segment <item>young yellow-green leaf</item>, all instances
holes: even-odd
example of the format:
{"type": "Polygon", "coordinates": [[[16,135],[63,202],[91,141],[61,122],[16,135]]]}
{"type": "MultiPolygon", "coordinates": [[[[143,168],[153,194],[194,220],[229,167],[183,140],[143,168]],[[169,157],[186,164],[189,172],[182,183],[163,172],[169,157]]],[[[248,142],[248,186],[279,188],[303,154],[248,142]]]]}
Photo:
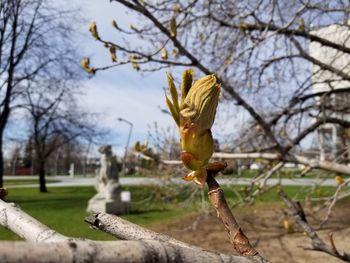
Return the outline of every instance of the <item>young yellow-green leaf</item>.
{"type": "Polygon", "coordinates": [[[131,62],[133,69],[135,69],[137,71],[141,70],[140,69],[140,67],[138,63],[134,61],[131,62]]]}
{"type": "Polygon", "coordinates": [[[80,66],[87,72],[90,74],[94,74],[96,70],[95,69],[90,67],[90,62],[89,58],[83,58],[80,62],[80,66]]]}
{"type": "Polygon", "coordinates": [[[170,21],[170,33],[172,38],[175,38],[177,34],[177,27],[175,18],[172,18],[170,21]]]}
{"type": "Polygon", "coordinates": [[[89,26],[89,30],[92,36],[97,40],[101,39],[100,38],[98,33],[97,28],[96,22],[92,21],[94,22],[91,22],[89,26]]]}
{"type": "Polygon", "coordinates": [[[177,58],[179,55],[179,53],[177,49],[175,47],[172,51],[172,56],[173,54],[174,58],[177,58]]]}
{"type": "Polygon", "coordinates": [[[116,48],[115,46],[111,46],[110,45],[109,50],[111,57],[112,62],[117,62],[116,48]]]}
{"type": "Polygon", "coordinates": [[[168,58],[168,54],[166,48],[162,48],[161,52],[161,56],[163,60],[167,60],[168,58]]]}
{"type": "Polygon", "coordinates": [[[218,103],[220,91],[220,86],[217,82],[215,75],[208,75],[196,81],[191,88],[188,93],[183,103],[181,111],[181,116],[198,125],[202,128],[209,130],[212,126],[214,122],[215,118],[216,110],[218,103]]]}
{"type": "Polygon", "coordinates": [[[182,108],[183,103],[192,85],[194,75],[194,71],[191,69],[187,69],[189,70],[185,70],[182,76],[181,91],[181,97],[180,108],[182,108]]]}
{"type": "Polygon", "coordinates": [[[119,29],[118,25],[116,21],[117,20],[112,20],[112,25],[115,29],[119,29]]]}
{"type": "Polygon", "coordinates": [[[178,93],[175,85],[174,82],[173,78],[171,74],[167,73],[167,77],[168,85],[170,92],[174,107],[179,114],[180,110],[178,100],[178,93]]]}
{"type": "Polygon", "coordinates": [[[176,110],[174,106],[171,102],[169,98],[165,94],[166,99],[166,103],[170,111],[170,112],[174,119],[177,125],[179,126],[180,123],[179,118],[179,112],[177,111],[176,110]]]}

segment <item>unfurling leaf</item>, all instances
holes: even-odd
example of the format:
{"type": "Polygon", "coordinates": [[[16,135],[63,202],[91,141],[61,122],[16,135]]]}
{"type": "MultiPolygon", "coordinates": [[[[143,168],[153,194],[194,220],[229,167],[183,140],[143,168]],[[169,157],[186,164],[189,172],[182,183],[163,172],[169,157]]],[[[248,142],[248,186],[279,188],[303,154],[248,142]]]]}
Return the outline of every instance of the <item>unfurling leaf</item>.
{"type": "Polygon", "coordinates": [[[112,62],[117,62],[116,48],[115,46],[111,46],[110,45],[109,50],[111,56],[112,62]]]}
{"type": "Polygon", "coordinates": [[[305,30],[305,23],[304,18],[299,18],[299,30],[304,32],[305,30]]]}
{"type": "Polygon", "coordinates": [[[118,25],[116,21],[117,20],[112,20],[112,25],[115,29],[119,29],[118,25]]]}
{"type": "Polygon", "coordinates": [[[335,176],[335,180],[338,186],[339,185],[340,185],[344,183],[344,180],[342,176],[341,175],[337,175],[335,176]]]}
{"type": "Polygon", "coordinates": [[[192,181],[202,188],[205,183],[208,175],[208,171],[212,173],[216,173],[225,169],[227,165],[223,162],[208,163],[214,151],[214,142],[211,131],[214,120],[220,92],[220,86],[217,82],[215,75],[209,75],[198,80],[192,85],[194,72],[190,69],[185,71],[182,78],[181,91],[181,105],[179,105],[179,101],[177,90],[171,75],[167,73],[167,79],[172,101],[165,95],[166,99],[166,103],[175,121],[178,126],[181,139],[180,143],[182,151],[181,154],[181,159],[184,166],[192,171],[182,179],[188,181],[192,181]]]}
{"type": "Polygon", "coordinates": [[[283,225],[284,229],[288,232],[286,233],[294,233],[295,229],[294,231],[294,224],[287,219],[284,219],[283,221],[283,225]]]}
{"type": "Polygon", "coordinates": [[[96,70],[95,69],[90,67],[90,62],[89,58],[83,58],[80,62],[80,66],[87,72],[90,74],[94,74],[96,70]]]}
{"type": "Polygon", "coordinates": [[[177,35],[177,27],[175,18],[172,18],[170,21],[170,33],[172,38],[175,38],[177,35]]]}
{"type": "Polygon", "coordinates": [[[168,58],[168,54],[166,48],[162,48],[161,52],[161,56],[163,60],[167,60],[168,58]]]}
{"type": "Polygon", "coordinates": [[[169,89],[175,110],[179,113],[180,111],[178,100],[178,93],[175,85],[174,82],[173,78],[171,74],[167,73],[167,80],[169,89]]]}
{"type": "Polygon", "coordinates": [[[133,151],[140,152],[141,152],[142,148],[141,149],[141,145],[139,141],[135,141],[137,142],[135,143],[133,149],[135,150],[133,151]]]}
{"type": "Polygon", "coordinates": [[[179,55],[178,49],[174,48],[172,51],[172,54],[174,58],[177,58],[179,55]]]}
{"type": "Polygon", "coordinates": [[[172,11],[178,13],[181,11],[180,5],[178,4],[174,4],[172,8],[172,11]]]}
{"type": "Polygon", "coordinates": [[[141,58],[139,57],[138,56],[134,54],[130,54],[129,57],[129,61],[130,61],[132,65],[135,70],[139,71],[140,69],[138,62],[138,60],[141,58]]]}
{"type": "Polygon", "coordinates": [[[138,70],[139,72],[140,68],[138,63],[133,61],[134,62],[131,62],[133,67],[137,72],[138,70]]]}
{"type": "Polygon", "coordinates": [[[96,22],[93,21],[90,23],[89,30],[91,34],[96,40],[100,40],[99,34],[98,34],[96,22]]]}
{"type": "Polygon", "coordinates": [[[198,170],[190,172],[190,173],[183,177],[183,180],[187,181],[191,181],[195,182],[198,186],[203,187],[206,181],[207,177],[207,173],[206,169],[203,168],[198,170]]]}
{"type": "Polygon", "coordinates": [[[181,91],[181,109],[183,104],[183,103],[192,85],[193,80],[194,76],[194,71],[191,69],[187,69],[189,70],[185,70],[182,76],[181,91]]]}
{"type": "Polygon", "coordinates": [[[181,111],[181,116],[186,119],[190,122],[198,125],[203,129],[210,129],[214,123],[219,97],[221,87],[217,82],[215,75],[208,75],[196,81],[190,89],[183,103],[181,111]]]}
{"type": "Polygon", "coordinates": [[[242,22],[240,22],[238,26],[241,31],[244,31],[248,29],[248,25],[246,23],[242,22]]]}
{"type": "Polygon", "coordinates": [[[169,98],[165,95],[166,99],[166,103],[168,107],[173,118],[178,126],[180,125],[179,114],[178,110],[177,112],[174,106],[171,102],[169,98]]]}

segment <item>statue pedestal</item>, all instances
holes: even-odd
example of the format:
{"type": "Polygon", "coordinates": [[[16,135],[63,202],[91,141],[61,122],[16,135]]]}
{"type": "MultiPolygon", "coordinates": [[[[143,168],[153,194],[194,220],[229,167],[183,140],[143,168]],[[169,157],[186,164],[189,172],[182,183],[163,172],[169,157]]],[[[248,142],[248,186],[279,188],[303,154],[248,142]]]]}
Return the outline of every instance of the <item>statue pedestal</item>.
{"type": "Polygon", "coordinates": [[[130,208],[130,203],[126,203],[119,200],[110,201],[106,201],[106,199],[95,199],[95,197],[89,201],[88,205],[87,212],[92,213],[98,213],[102,212],[117,215],[127,214],[129,212],[130,208]]]}
{"type": "Polygon", "coordinates": [[[88,202],[87,212],[92,213],[96,213],[103,212],[111,214],[118,215],[129,213],[130,207],[130,201],[122,201],[121,196],[121,188],[119,184],[115,183],[108,183],[105,189],[98,193],[92,198],[88,202]]]}

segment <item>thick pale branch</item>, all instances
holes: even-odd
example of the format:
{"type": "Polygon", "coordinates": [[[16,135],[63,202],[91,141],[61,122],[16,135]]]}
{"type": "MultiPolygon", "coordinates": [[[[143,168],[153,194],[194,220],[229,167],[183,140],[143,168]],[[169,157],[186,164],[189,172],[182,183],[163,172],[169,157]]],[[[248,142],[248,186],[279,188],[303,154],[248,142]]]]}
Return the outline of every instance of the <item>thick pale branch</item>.
{"type": "Polygon", "coordinates": [[[198,263],[206,262],[219,263],[255,263],[262,262],[258,257],[249,257],[229,256],[223,257],[215,253],[203,252],[199,252],[195,250],[173,246],[163,242],[152,240],[146,240],[144,241],[97,241],[93,242],[89,241],[64,242],[52,243],[41,243],[39,247],[37,244],[22,242],[0,242],[0,252],[1,262],[12,263],[22,263],[33,262],[42,263],[46,262],[57,263],[68,262],[80,263],[84,262],[97,263],[125,263],[150,262],[175,263],[179,262],[198,263]]]}
{"type": "MultiPolygon", "coordinates": [[[[206,253],[212,254],[211,252],[207,251],[202,248],[191,245],[172,238],[166,235],[160,234],[150,230],[144,228],[129,222],[119,217],[112,215],[104,213],[98,213],[85,218],[85,221],[97,228],[107,233],[122,239],[131,240],[155,240],[167,245],[179,248],[190,249],[195,250],[197,254],[206,253]]],[[[258,261],[259,262],[266,262],[258,255],[253,257],[249,257],[249,260],[253,260],[252,262],[258,261]]],[[[222,258],[225,262],[230,256],[218,253],[214,253],[219,257],[222,258]]]]}
{"type": "Polygon", "coordinates": [[[260,152],[254,153],[228,153],[220,152],[216,152],[213,154],[213,158],[232,159],[259,159],[274,160],[279,159],[281,158],[279,154],[273,153],[258,153],[260,152]]]}
{"type": "MultiPolygon", "coordinates": [[[[226,159],[258,159],[273,160],[277,160],[299,164],[305,165],[314,169],[321,169],[337,173],[341,173],[343,174],[350,175],[350,167],[346,165],[328,161],[323,161],[314,159],[310,159],[306,157],[299,155],[294,155],[290,154],[282,158],[282,156],[278,153],[229,153],[217,152],[213,154],[213,158],[226,159]]],[[[162,163],[167,164],[182,164],[181,160],[161,160],[162,163]]],[[[139,156],[142,158],[149,158],[142,155],[139,156]]]]}
{"type": "MultiPolygon", "coordinates": [[[[164,236],[157,237],[157,233],[144,231],[142,240],[134,241],[97,241],[73,239],[64,236],[47,227],[22,211],[12,203],[9,204],[0,200],[0,224],[8,228],[30,242],[0,242],[0,256],[1,262],[14,262],[18,263],[23,262],[94,262],[98,263],[103,262],[189,262],[216,262],[249,263],[263,263],[260,257],[248,257],[233,256],[209,252],[199,248],[194,247],[170,238],[166,240],[164,236]],[[33,242],[41,242],[39,246],[33,242]],[[151,241],[149,238],[157,239],[151,241]]],[[[125,231],[124,238],[136,236],[136,233],[128,234],[125,231]]]]}
{"type": "Polygon", "coordinates": [[[350,175],[350,167],[346,165],[337,163],[336,162],[324,161],[313,159],[309,159],[305,157],[297,155],[287,159],[289,160],[287,161],[291,161],[291,162],[303,164],[309,166],[313,168],[326,170],[328,171],[350,175]]]}
{"type": "Polygon", "coordinates": [[[49,228],[32,217],[24,212],[17,206],[13,203],[7,203],[0,199],[0,225],[4,226],[18,235],[24,239],[28,241],[35,242],[51,242],[66,241],[70,238],[64,236],[49,228]]]}
{"type": "Polygon", "coordinates": [[[93,214],[85,218],[86,222],[99,229],[118,238],[125,240],[146,240],[144,239],[156,240],[169,243],[169,244],[181,247],[188,248],[203,250],[202,248],[196,247],[172,238],[166,235],[157,233],[148,229],[142,227],[132,223],[117,216],[105,213],[96,213],[98,214],[93,214]]]}
{"type": "MultiPolygon", "coordinates": [[[[323,161],[314,159],[310,159],[306,157],[298,155],[293,155],[289,154],[289,155],[283,158],[284,161],[299,164],[303,164],[312,168],[317,169],[321,169],[333,172],[345,174],[350,176],[350,167],[346,165],[328,161],[323,161]]],[[[269,160],[282,160],[281,155],[276,153],[215,153],[212,157],[227,159],[252,159],[259,158],[269,160]]]]}

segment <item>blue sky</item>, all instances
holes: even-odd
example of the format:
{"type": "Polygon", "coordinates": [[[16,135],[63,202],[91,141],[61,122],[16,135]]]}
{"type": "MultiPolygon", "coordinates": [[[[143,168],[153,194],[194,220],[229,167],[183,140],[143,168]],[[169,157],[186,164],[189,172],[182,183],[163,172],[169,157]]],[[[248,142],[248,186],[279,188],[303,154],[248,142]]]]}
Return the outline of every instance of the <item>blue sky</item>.
{"type": "MultiPolygon", "coordinates": [[[[160,72],[141,74],[132,69],[131,65],[126,65],[104,71],[100,71],[93,77],[84,82],[84,91],[86,96],[81,99],[81,105],[90,110],[102,114],[99,123],[101,127],[108,128],[111,132],[110,141],[106,143],[112,144],[115,152],[119,155],[123,153],[129,130],[129,126],[122,122],[116,121],[120,116],[134,124],[131,142],[132,143],[138,140],[144,141],[147,137],[148,125],[157,122],[163,127],[173,125],[171,118],[160,111],[159,107],[165,107],[163,87],[166,82],[165,73],[160,72]]],[[[96,21],[99,33],[102,37],[109,40],[119,38],[118,32],[111,26],[111,22],[114,18],[121,27],[128,28],[129,24],[135,22],[135,17],[126,14],[124,9],[119,5],[105,1],[88,0],[84,2],[83,10],[84,16],[88,22],[81,30],[82,35],[81,40],[84,55],[90,57],[92,66],[103,66],[110,63],[110,58],[107,50],[90,36],[88,29],[89,21],[96,21]]]]}
{"type": "MultiPolygon", "coordinates": [[[[176,126],[169,115],[162,113],[161,109],[166,108],[164,93],[167,81],[165,71],[143,73],[135,71],[130,64],[103,71],[98,71],[95,76],[86,78],[82,83],[84,96],[79,97],[80,106],[89,111],[100,114],[97,125],[110,131],[110,136],[106,139],[105,144],[111,144],[115,153],[119,156],[123,156],[129,130],[129,125],[116,120],[121,117],[134,124],[130,146],[137,140],[142,141],[147,140],[149,128],[156,122],[160,129],[176,126]]],[[[91,66],[107,66],[110,62],[109,52],[98,42],[92,38],[88,29],[91,21],[96,21],[100,36],[105,39],[120,42],[122,36],[110,25],[113,19],[117,20],[120,27],[128,28],[130,24],[137,25],[138,21],[133,13],[128,13],[121,5],[104,0],[77,0],[73,2],[67,1],[54,3],[65,8],[81,7],[84,20],[76,36],[76,42],[82,57],[90,57],[91,66]]],[[[213,131],[214,138],[224,138],[222,136],[238,129],[248,116],[243,110],[237,111],[237,107],[232,103],[228,104],[220,103],[213,131]]],[[[14,147],[19,145],[19,138],[26,138],[28,131],[25,123],[20,121],[22,117],[21,113],[15,113],[10,121],[6,134],[7,140],[4,151],[6,155],[10,155],[14,147]]],[[[98,156],[97,146],[89,152],[91,156],[98,156]]],[[[24,145],[24,139],[20,144],[24,145]]]]}
{"type": "MultiPolygon", "coordinates": [[[[131,142],[132,143],[138,140],[144,141],[147,137],[148,131],[148,126],[157,121],[159,127],[168,127],[174,125],[172,118],[168,115],[161,112],[160,108],[165,108],[164,89],[166,86],[166,78],[165,71],[150,73],[139,73],[132,69],[131,65],[126,65],[103,71],[99,71],[94,77],[89,79],[84,82],[86,96],[81,99],[81,104],[88,109],[102,114],[98,124],[111,130],[111,137],[108,143],[113,145],[113,149],[118,155],[122,155],[123,153],[129,129],[128,125],[117,121],[118,117],[125,118],[134,124],[131,142]]],[[[103,66],[108,64],[110,60],[109,54],[105,48],[91,37],[88,28],[90,20],[97,23],[98,31],[101,37],[109,40],[118,39],[118,32],[111,26],[111,22],[114,18],[120,27],[128,28],[130,24],[137,24],[135,16],[131,13],[126,14],[126,10],[121,5],[104,0],[89,0],[84,2],[83,10],[84,16],[87,20],[86,26],[81,28],[81,41],[84,55],[91,57],[91,66],[103,66]]],[[[233,118],[233,121],[227,122],[227,117],[237,114],[237,108],[234,106],[221,105],[217,119],[216,124],[213,128],[214,137],[233,130],[237,128],[237,124],[243,122],[245,118],[243,113],[238,113],[237,118],[233,118]]],[[[80,0],[76,1],[80,4],[80,0]]]]}

